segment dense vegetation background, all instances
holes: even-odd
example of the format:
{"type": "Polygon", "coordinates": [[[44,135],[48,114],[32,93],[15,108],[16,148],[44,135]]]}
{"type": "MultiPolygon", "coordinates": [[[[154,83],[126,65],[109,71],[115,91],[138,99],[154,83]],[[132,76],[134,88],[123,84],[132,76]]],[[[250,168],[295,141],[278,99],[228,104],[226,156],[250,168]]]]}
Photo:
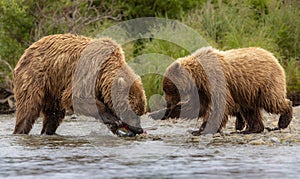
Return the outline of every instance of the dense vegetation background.
{"type": "MultiPolygon", "coordinates": [[[[61,33],[73,33],[93,37],[106,28],[122,21],[142,17],[159,17],[175,19],[193,28],[207,40],[212,46],[223,50],[241,47],[258,46],[273,52],[286,70],[289,95],[300,91],[300,1],[286,0],[174,0],[91,0],[87,1],[83,0],[74,1],[70,0],[0,0],[0,84],[12,90],[12,76],[11,71],[26,48],[35,41],[46,35],[61,33]]],[[[175,59],[188,54],[186,50],[165,41],[154,39],[145,39],[128,43],[123,46],[127,60],[145,53],[160,53],[175,59]]],[[[154,94],[161,94],[161,76],[153,74],[142,77],[147,96],[154,94]]]]}

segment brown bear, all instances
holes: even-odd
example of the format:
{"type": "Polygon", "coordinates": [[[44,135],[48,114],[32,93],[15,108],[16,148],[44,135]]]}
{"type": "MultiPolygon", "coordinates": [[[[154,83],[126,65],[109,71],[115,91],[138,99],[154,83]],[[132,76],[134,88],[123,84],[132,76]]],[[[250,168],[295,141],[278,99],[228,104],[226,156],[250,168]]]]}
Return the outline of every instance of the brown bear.
{"type": "Polygon", "coordinates": [[[140,79],[126,63],[122,49],[117,43],[108,38],[93,39],[81,36],[69,34],[59,34],[47,36],[34,43],[27,49],[20,59],[14,70],[14,91],[16,102],[16,122],[14,134],[28,134],[41,112],[43,116],[43,127],[41,133],[50,135],[55,134],[56,130],[65,116],[66,110],[73,110],[77,113],[94,117],[100,119],[115,133],[118,127],[125,126],[135,134],[143,133],[143,130],[140,125],[139,117],[146,112],[146,99],[144,90],[140,79]]]}
{"type": "Polygon", "coordinates": [[[270,113],[280,114],[280,116],[277,129],[282,129],[287,127],[292,119],[292,102],[286,98],[286,83],[284,70],[273,55],[269,52],[263,49],[253,47],[236,49],[225,51],[220,51],[211,47],[205,47],[198,50],[189,56],[177,60],[170,65],[167,69],[163,79],[163,89],[167,105],[166,109],[149,114],[155,119],[163,113],[163,119],[168,118],[183,117],[188,118],[203,117],[203,121],[199,130],[192,133],[195,135],[199,135],[203,133],[214,133],[219,131],[227,124],[228,115],[237,116],[236,129],[241,131],[246,125],[246,129],[242,133],[259,133],[264,130],[264,126],[261,111],[263,109],[270,113]]]}

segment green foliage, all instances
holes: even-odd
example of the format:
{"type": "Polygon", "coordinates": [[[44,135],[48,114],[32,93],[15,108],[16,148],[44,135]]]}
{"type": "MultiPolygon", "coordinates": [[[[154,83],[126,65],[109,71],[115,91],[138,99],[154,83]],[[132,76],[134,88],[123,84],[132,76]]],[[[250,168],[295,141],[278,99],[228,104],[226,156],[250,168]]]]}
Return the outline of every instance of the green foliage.
{"type": "Polygon", "coordinates": [[[173,18],[179,18],[183,16],[187,10],[193,9],[206,0],[163,0],[165,1],[159,0],[119,0],[120,5],[121,4],[123,10],[124,18],[125,19],[130,19],[142,17],[156,17],[154,16],[173,18]]]}
{"type": "MultiPolygon", "coordinates": [[[[75,33],[85,35],[89,34],[96,27],[103,22],[109,19],[114,20],[118,20],[121,16],[115,14],[118,14],[119,9],[115,9],[106,7],[115,5],[114,1],[109,2],[105,1],[90,1],[80,0],[76,1],[70,0],[58,0],[60,1],[52,0],[48,1],[42,0],[0,0],[0,59],[4,60],[14,67],[26,48],[34,42],[47,35],[61,33],[75,33]]],[[[4,65],[0,65],[0,83],[7,76],[11,76],[11,70],[4,65]]]]}
{"type": "Polygon", "coordinates": [[[289,60],[284,62],[285,72],[286,70],[287,82],[287,88],[288,92],[299,92],[300,90],[300,62],[295,59],[296,58],[292,58],[289,60]]]}
{"type": "Polygon", "coordinates": [[[268,5],[269,13],[264,16],[264,21],[262,24],[265,28],[271,35],[277,45],[278,45],[280,54],[287,59],[292,58],[296,58],[299,62],[300,58],[300,4],[295,2],[291,4],[282,4],[278,2],[273,0],[274,1],[268,1],[268,5]]]}
{"type": "Polygon", "coordinates": [[[26,1],[10,0],[12,1],[2,0],[0,2],[0,55],[3,60],[7,60],[10,64],[15,65],[18,59],[23,52],[26,47],[31,40],[31,28],[33,23],[33,19],[27,11],[29,7],[24,2],[26,1]]]}
{"type": "MultiPolygon", "coordinates": [[[[0,54],[3,59],[14,65],[24,50],[26,48],[32,43],[47,35],[62,33],[74,33],[83,34],[85,32],[89,32],[91,28],[95,28],[96,25],[108,19],[116,20],[120,19],[120,15],[116,15],[119,11],[119,9],[114,9],[106,7],[108,2],[106,1],[89,1],[81,0],[77,1],[69,0],[58,0],[60,1],[52,0],[48,1],[40,0],[0,0],[0,47],[0,54]]],[[[115,5],[112,0],[108,5],[115,5]]]]}
{"type": "Polygon", "coordinates": [[[208,2],[204,5],[202,9],[197,9],[190,12],[187,16],[183,18],[183,22],[197,30],[200,34],[204,35],[207,40],[214,46],[221,49],[227,49],[244,47],[255,46],[259,46],[271,51],[277,51],[277,44],[274,43],[275,40],[271,38],[271,34],[269,34],[269,31],[266,31],[264,26],[262,26],[260,21],[256,20],[257,14],[255,9],[244,0],[244,2],[233,0],[227,4],[223,3],[219,3],[213,4],[208,2]]]}

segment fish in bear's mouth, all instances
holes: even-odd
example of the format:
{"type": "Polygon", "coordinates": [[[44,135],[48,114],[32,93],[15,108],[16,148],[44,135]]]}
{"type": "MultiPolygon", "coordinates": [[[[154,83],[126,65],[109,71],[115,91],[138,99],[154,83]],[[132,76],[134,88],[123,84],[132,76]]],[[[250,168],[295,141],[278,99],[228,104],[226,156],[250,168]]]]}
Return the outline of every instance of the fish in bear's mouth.
{"type": "MultiPolygon", "coordinates": [[[[145,133],[145,132],[142,127],[138,126],[138,127],[133,126],[126,123],[119,117],[113,114],[111,110],[108,109],[104,103],[98,100],[96,100],[96,104],[100,115],[101,116],[97,115],[96,118],[100,117],[100,119],[112,132],[120,137],[133,137],[139,134],[145,133]]],[[[134,119],[136,119],[132,121],[139,120],[139,116],[136,116],[132,117],[128,117],[134,119]]]]}
{"type": "MultiPolygon", "coordinates": [[[[127,124],[119,119],[118,121],[104,121],[104,125],[105,123],[109,129],[115,134],[120,137],[133,137],[137,135],[137,134],[141,134],[145,133],[144,129],[140,127],[130,126],[132,125],[127,124]]],[[[114,117],[116,118],[115,115],[114,117]]]]}
{"type": "Polygon", "coordinates": [[[133,137],[137,135],[135,134],[140,134],[144,133],[144,131],[141,127],[137,127],[131,126],[127,124],[125,124],[123,125],[118,128],[117,129],[115,134],[121,137],[133,137]]]}

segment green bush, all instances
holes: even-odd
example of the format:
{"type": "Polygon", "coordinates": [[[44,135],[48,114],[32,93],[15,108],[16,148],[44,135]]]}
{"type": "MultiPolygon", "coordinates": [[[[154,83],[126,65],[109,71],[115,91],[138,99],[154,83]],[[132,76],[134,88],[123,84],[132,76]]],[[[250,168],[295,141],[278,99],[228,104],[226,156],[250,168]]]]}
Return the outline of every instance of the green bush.
{"type": "Polygon", "coordinates": [[[115,9],[106,7],[104,6],[117,6],[113,1],[109,3],[105,1],[87,1],[81,0],[77,1],[69,0],[61,0],[57,1],[53,0],[48,1],[38,0],[0,0],[0,34],[1,32],[0,41],[0,54],[3,59],[14,65],[24,50],[26,48],[32,43],[47,35],[62,33],[75,33],[84,35],[97,27],[97,25],[109,19],[116,20],[120,20],[120,16],[118,16],[119,9],[115,9]]]}
{"type": "MultiPolygon", "coordinates": [[[[109,8],[117,4],[113,1],[109,2],[105,1],[89,1],[81,0],[77,1],[69,0],[61,0],[57,1],[53,0],[48,1],[40,0],[0,0],[0,59],[4,60],[14,67],[26,48],[34,42],[47,35],[61,33],[72,33],[86,35],[92,33],[97,26],[105,21],[113,20],[120,20],[119,9],[109,8]]],[[[0,65],[0,82],[5,80],[4,79],[7,75],[12,77],[10,69],[5,65],[0,65]]]]}
{"type": "Polygon", "coordinates": [[[178,18],[182,17],[187,11],[196,7],[197,7],[202,4],[206,0],[167,0],[163,1],[159,0],[119,0],[120,5],[123,11],[123,12],[124,19],[130,19],[142,17],[159,17],[178,18]]]}
{"type": "Polygon", "coordinates": [[[260,25],[260,21],[256,20],[257,15],[256,10],[251,7],[246,0],[242,1],[234,0],[227,4],[223,3],[219,3],[213,4],[208,2],[204,5],[202,9],[197,9],[192,11],[186,16],[182,20],[183,22],[197,30],[201,34],[211,43],[214,47],[222,49],[228,49],[244,47],[255,46],[259,46],[271,51],[276,51],[278,48],[276,43],[274,43],[275,40],[271,38],[271,34],[267,31],[266,31],[265,27],[260,25]]]}
{"type": "Polygon", "coordinates": [[[18,59],[23,52],[26,47],[30,44],[31,39],[31,35],[32,25],[34,20],[32,16],[29,15],[28,10],[28,6],[24,1],[10,0],[12,1],[2,0],[0,2],[0,55],[3,61],[5,60],[14,66],[18,60],[18,59]]]}
{"type": "Polygon", "coordinates": [[[287,61],[284,62],[284,67],[286,72],[287,82],[287,88],[288,92],[292,93],[296,92],[300,92],[300,62],[295,59],[296,58],[292,58],[287,61]]]}
{"type": "Polygon", "coordinates": [[[277,45],[278,45],[280,54],[286,59],[293,58],[299,61],[300,59],[300,3],[293,2],[292,4],[283,4],[277,1],[273,0],[274,1],[268,1],[268,5],[269,13],[265,15],[262,24],[267,30],[271,35],[270,35],[274,40],[277,45]]]}

